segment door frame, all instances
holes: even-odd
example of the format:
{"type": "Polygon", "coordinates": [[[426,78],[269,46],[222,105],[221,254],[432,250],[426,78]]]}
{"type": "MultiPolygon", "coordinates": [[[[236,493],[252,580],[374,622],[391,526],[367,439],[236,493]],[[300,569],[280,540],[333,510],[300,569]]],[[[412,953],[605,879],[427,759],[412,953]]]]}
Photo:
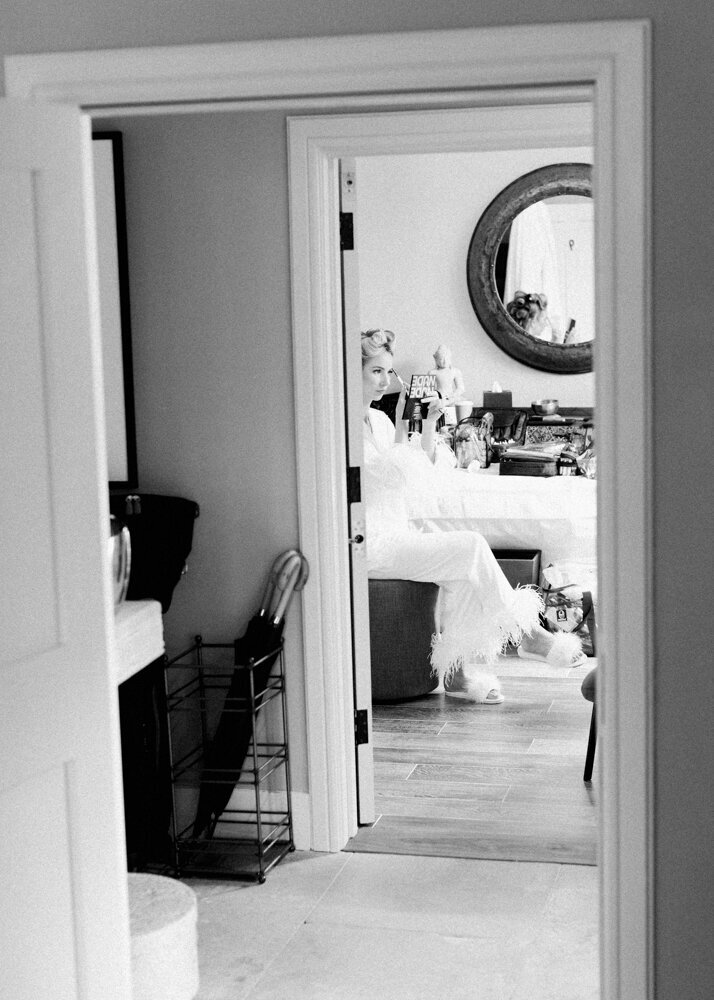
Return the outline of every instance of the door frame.
{"type": "MultiPolygon", "coordinates": [[[[342,339],[330,334],[343,326],[338,213],[340,196],[339,161],[363,156],[483,151],[529,148],[594,146],[591,86],[576,89],[554,87],[547,96],[550,104],[543,104],[544,94],[521,89],[488,95],[486,107],[288,117],[289,180],[291,203],[291,283],[293,290],[293,330],[296,366],[300,360],[305,369],[296,373],[295,392],[309,383],[313,406],[323,407],[316,426],[331,427],[331,456],[318,455],[300,494],[303,511],[325,496],[335,497],[339,503],[328,508],[339,521],[347,507],[345,484],[347,426],[342,374],[351,379],[360,365],[357,343],[351,357],[345,357],[342,339]],[[332,467],[337,479],[319,486],[316,499],[310,491],[323,463],[332,467]],[[529,108],[524,122],[523,108],[529,108]]],[[[353,620],[344,618],[345,606],[338,602],[332,611],[338,625],[329,640],[345,644],[331,652],[331,662],[343,664],[342,677],[318,678],[312,668],[308,674],[314,682],[328,685],[331,693],[321,702],[318,692],[307,699],[309,710],[325,709],[308,729],[316,783],[328,772],[325,810],[330,818],[328,850],[339,850],[358,827],[359,776],[351,763],[354,753],[353,710],[360,708],[351,697],[331,714],[335,702],[353,690],[353,620]],[[336,746],[345,746],[345,758],[338,771],[328,771],[327,757],[334,757],[336,746]],[[323,743],[315,734],[328,733],[323,743]]],[[[296,421],[298,461],[309,462],[315,454],[315,428],[307,421],[296,421]]],[[[333,556],[345,558],[349,574],[349,550],[336,541],[333,556]]],[[[349,538],[348,515],[335,538],[349,538]]],[[[306,411],[308,395],[296,401],[297,413],[306,411]]],[[[356,431],[361,441],[362,414],[360,409],[356,431]]],[[[319,531],[331,530],[323,519],[319,531]]],[[[327,505],[319,517],[328,517],[327,505]]]]}
{"type": "MultiPolygon", "coordinates": [[[[493,88],[592,86],[595,115],[596,238],[599,262],[597,370],[611,377],[597,379],[600,617],[603,627],[599,697],[601,807],[601,976],[603,997],[638,1000],[651,996],[653,936],[652,881],[653,853],[651,655],[652,564],[650,294],[651,33],[649,20],[629,20],[517,26],[11,56],[5,59],[7,95],[67,103],[88,111],[127,113],[281,107],[314,108],[380,105],[387,109],[412,103],[509,98],[493,88]],[[628,435],[616,433],[626,420],[628,435]]],[[[292,195],[291,214],[293,261],[302,263],[293,269],[295,392],[301,546],[315,555],[313,582],[303,599],[306,723],[309,736],[310,819],[313,850],[340,850],[353,828],[354,797],[345,803],[353,768],[351,688],[345,681],[349,663],[349,618],[341,379],[331,379],[339,365],[333,295],[337,260],[330,250],[333,236],[320,209],[332,197],[325,153],[313,147],[318,183],[292,195]]]]}

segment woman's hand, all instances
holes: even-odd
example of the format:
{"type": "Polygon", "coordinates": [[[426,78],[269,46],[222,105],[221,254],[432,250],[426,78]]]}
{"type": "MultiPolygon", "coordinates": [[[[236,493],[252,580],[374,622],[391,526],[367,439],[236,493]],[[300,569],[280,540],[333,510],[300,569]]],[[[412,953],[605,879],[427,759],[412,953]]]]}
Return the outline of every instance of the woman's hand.
{"type": "Polygon", "coordinates": [[[436,457],[436,425],[439,418],[444,412],[445,405],[444,400],[437,395],[429,395],[422,398],[422,403],[428,402],[428,410],[426,415],[422,420],[421,446],[424,451],[433,463],[436,457]]]}
{"type": "Polygon", "coordinates": [[[446,405],[446,401],[442,399],[437,395],[425,395],[422,399],[423,403],[428,402],[428,408],[427,415],[423,418],[423,422],[428,423],[435,424],[438,419],[443,415],[446,405]]]}

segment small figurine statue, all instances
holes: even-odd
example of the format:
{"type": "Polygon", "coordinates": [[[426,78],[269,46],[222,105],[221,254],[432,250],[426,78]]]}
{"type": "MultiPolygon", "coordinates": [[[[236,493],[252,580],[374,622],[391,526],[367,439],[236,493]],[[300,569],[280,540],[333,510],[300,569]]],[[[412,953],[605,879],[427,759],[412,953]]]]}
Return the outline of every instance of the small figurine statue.
{"type": "Polygon", "coordinates": [[[438,346],[433,356],[436,367],[430,370],[429,374],[436,376],[438,390],[447,406],[452,406],[463,398],[465,389],[462,371],[452,365],[452,355],[450,349],[444,344],[438,346]]]}

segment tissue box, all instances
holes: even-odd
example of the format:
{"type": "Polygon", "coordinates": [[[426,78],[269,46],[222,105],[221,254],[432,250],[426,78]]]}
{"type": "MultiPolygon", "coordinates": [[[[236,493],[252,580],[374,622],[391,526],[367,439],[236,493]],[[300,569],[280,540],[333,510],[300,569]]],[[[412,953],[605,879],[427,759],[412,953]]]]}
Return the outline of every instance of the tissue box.
{"type": "Polygon", "coordinates": [[[483,391],[483,406],[488,409],[497,408],[512,408],[512,391],[506,391],[496,392],[490,391],[483,391]]]}

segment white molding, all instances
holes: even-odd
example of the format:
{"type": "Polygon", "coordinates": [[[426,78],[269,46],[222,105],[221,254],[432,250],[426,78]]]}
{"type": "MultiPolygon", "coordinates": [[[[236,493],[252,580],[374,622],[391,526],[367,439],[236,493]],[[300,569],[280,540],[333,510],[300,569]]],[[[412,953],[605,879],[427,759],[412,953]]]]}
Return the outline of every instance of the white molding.
{"type": "Polygon", "coordinates": [[[308,792],[291,792],[293,831],[293,837],[296,850],[308,851],[312,849],[310,798],[308,792]]]}
{"type": "MultiPolygon", "coordinates": [[[[303,594],[303,638],[304,646],[306,725],[312,821],[312,845],[315,850],[339,851],[357,828],[351,666],[352,659],[347,542],[348,535],[344,448],[345,424],[341,385],[343,365],[341,337],[334,332],[341,330],[339,254],[331,221],[337,215],[324,213],[316,226],[308,206],[337,205],[336,167],[316,157],[308,145],[301,151],[308,161],[298,170],[291,200],[292,315],[304,318],[309,334],[293,341],[300,546],[316,570],[303,594]],[[320,261],[320,283],[313,280],[315,261],[320,261]]],[[[295,149],[290,151],[290,170],[295,169],[295,149]]]]}
{"type": "MultiPolygon", "coordinates": [[[[582,104],[529,106],[529,126],[524,130],[522,110],[516,107],[400,112],[338,116],[305,116],[288,119],[288,142],[290,179],[293,340],[296,392],[296,436],[302,544],[306,551],[319,548],[323,556],[339,554],[340,560],[321,568],[327,594],[344,594],[341,610],[331,609],[332,627],[322,642],[304,624],[308,750],[315,834],[322,849],[340,849],[357,830],[356,797],[352,715],[353,707],[349,568],[346,558],[347,521],[345,492],[340,473],[346,466],[344,404],[342,393],[343,362],[341,338],[335,334],[342,326],[337,213],[339,200],[337,163],[341,157],[416,152],[442,152],[518,148],[537,135],[542,146],[593,146],[593,124],[591,107],[582,104]],[[316,476],[327,467],[336,471],[334,482],[315,490],[316,476]],[[320,671],[325,655],[333,667],[328,675],[320,671]],[[342,766],[336,767],[337,747],[344,747],[342,766]],[[316,399],[323,408],[321,415],[313,411],[316,399]],[[323,574],[336,571],[334,578],[323,574]]],[[[307,593],[304,598],[312,597],[315,615],[325,614],[322,592],[307,593]]]]}
{"type": "MultiPolygon", "coordinates": [[[[219,101],[183,101],[171,104],[171,114],[219,113],[241,111],[262,111],[277,109],[287,112],[314,112],[323,114],[329,110],[350,111],[391,109],[395,104],[392,94],[372,93],[368,95],[291,96],[272,98],[259,98],[223,99],[219,101]]],[[[554,102],[552,87],[530,87],[517,89],[449,90],[447,100],[441,92],[404,93],[400,97],[399,104],[401,108],[434,106],[443,107],[445,103],[450,107],[464,106],[469,108],[489,105],[506,107],[513,104],[545,104],[554,102]]],[[[167,103],[154,103],[118,105],[104,104],[91,108],[93,122],[98,123],[119,116],[151,116],[167,114],[167,103]]],[[[561,88],[562,101],[574,102],[589,100],[589,88],[577,86],[561,88]]]]}
{"type": "Polygon", "coordinates": [[[597,79],[608,56],[629,53],[633,38],[639,38],[647,25],[640,21],[598,21],[575,24],[536,25],[274,40],[7,56],[5,62],[7,95],[68,103],[86,108],[267,99],[291,97],[348,96],[496,87],[564,84],[570,86],[597,79]]]}
{"type": "Polygon", "coordinates": [[[604,996],[624,998],[653,995],[653,882],[652,601],[652,542],[651,327],[650,52],[649,24],[641,24],[641,36],[626,57],[621,48],[605,57],[596,86],[596,133],[595,192],[599,282],[596,311],[605,336],[598,335],[595,352],[598,435],[599,582],[601,631],[598,712],[600,755],[599,785],[601,808],[601,941],[604,996]],[[637,424],[634,452],[626,456],[621,427],[637,424]]]}
{"type": "Polygon", "coordinates": [[[352,113],[348,115],[305,115],[288,119],[289,135],[294,136],[297,148],[305,141],[315,144],[315,148],[335,159],[355,155],[382,155],[431,152],[439,153],[558,147],[592,146],[594,141],[592,102],[593,87],[581,87],[578,92],[579,101],[553,105],[553,93],[549,104],[533,104],[526,101],[527,92],[520,88],[510,94],[511,101],[523,96],[524,102],[515,106],[503,107],[493,103],[479,107],[425,110],[352,113]],[[528,103],[528,117],[524,122],[523,104],[528,103]]]}
{"type": "MultiPolygon", "coordinates": [[[[600,478],[600,598],[605,672],[598,694],[602,724],[597,768],[604,785],[602,800],[602,991],[607,1000],[645,1000],[652,992],[652,764],[650,654],[651,565],[649,287],[650,29],[647,21],[598,22],[238,43],[6,57],[5,72],[7,95],[68,103],[91,110],[199,106],[259,107],[289,101],[306,108],[311,100],[400,104],[417,96],[462,99],[467,91],[493,87],[494,104],[505,103],[497,88],[594,85],[596,142],[595,177],[599,268],[597,364],[597,395],[600,478]]],[[[310,315],[316,340],[329,346],[323,358],[295,353],[301,544],[315,569],[303,600],[310,760],[311,844],[314,849],[336,850],[350,814],[344,788],[340,802],[323,793],[323,785],[349,781],[350,769],[344,735],[350,728],[346,679],[345,601],[346,557],[325,544],[326,538],[345,538],[344,493],[336,436],[342,427],[340,390],[324,375],[336,372],[340,363],[334,300],[335,275],[331,272],[325,283],[294,280],[293,303],[296,313],[310,315]]],[[[303,237],[309,198],[333,198],[334,181],[322,166],[312,187],[293,193],[291,213],[293,255],[304,253],[308,270],[325,257],[332,237],[322,229],[303,237]]],[[[473,98],[483,104],[483,91],[473,98]]]]}

